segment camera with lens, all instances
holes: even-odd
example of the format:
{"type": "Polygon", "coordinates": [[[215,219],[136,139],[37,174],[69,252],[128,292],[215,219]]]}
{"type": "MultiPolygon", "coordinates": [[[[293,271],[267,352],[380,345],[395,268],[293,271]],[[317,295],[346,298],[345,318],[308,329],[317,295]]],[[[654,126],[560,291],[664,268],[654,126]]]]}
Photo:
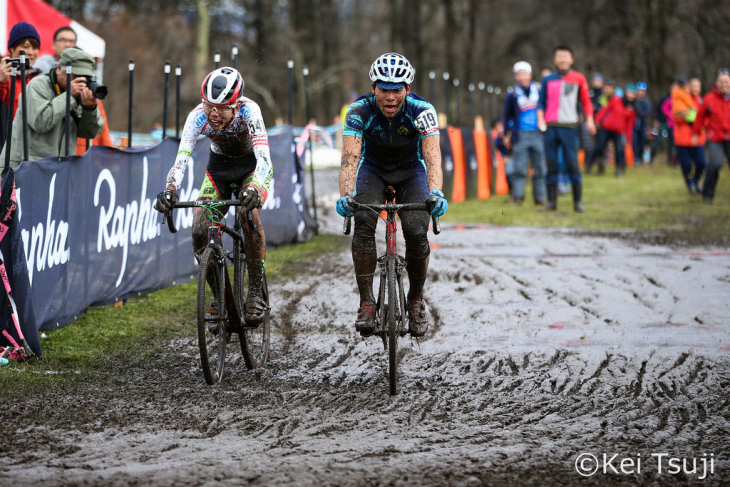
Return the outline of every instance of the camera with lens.
{"type": "Polygon", "coordinates": [[[92,92],[97,99],[101,100],[105,98],[107,94],[107,87],[104,85],[98,83],[95,77],[86,77],[85,82],[87,86],[92,92]]]}

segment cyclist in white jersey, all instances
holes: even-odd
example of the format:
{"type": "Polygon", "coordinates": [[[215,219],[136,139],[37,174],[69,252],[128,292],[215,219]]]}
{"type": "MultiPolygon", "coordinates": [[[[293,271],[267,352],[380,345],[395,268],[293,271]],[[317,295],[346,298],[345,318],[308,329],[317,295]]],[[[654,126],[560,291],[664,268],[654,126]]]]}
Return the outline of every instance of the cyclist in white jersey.
{"type": "MultiPolygon", "coordinates": [[[[249,287],[244,318],[247,324],[254,325],[263,321],[266,308],[262,292],[262,280],[265,258],[265,234],[260,218],[259,211],[266,199],[273,173],[267,134],[259,105],[243,96],[244,82],[239,72],[231,67],[223,67],[212,72],[206,77],[201,86],[202,102],[188,115],[183,131],[175,163],[168,173],[165,190],[158,195],[155,207],[160,213],[173,206],[177,198],[177,190],[181,184],[194,147],[200,135],[208,136],[212,143],[206,174],[197,199],[230,199],[236,190],[241,189],[237,196],[244,202],[238,217],[243,218],[247,211],[251,211],[256,230],[243,220],[244,247],[249,275],[249,287]]],[[[210,222],[205,211],[200,208],[194,208],[193,245],[197,257],[205,249],[208,229],[210,222]]],[[[233,307],[233,296],[226,296],[226,304],[233,307]]],[[[234,309],[229,309],[228,317],[238,316],[234,309]]],[[[231,292],[227,281],[227,293],[231,292]]]]}

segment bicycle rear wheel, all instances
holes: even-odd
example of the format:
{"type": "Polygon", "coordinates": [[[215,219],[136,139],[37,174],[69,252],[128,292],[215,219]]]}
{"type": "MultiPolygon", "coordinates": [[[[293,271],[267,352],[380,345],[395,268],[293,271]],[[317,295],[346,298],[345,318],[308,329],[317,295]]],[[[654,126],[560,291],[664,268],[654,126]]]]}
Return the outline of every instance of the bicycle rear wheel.
{"type": "Polygon", "coordinates": [[[226,338],[226,329],[224,288],[225,282],[223,274],[226,270],[225,265],[215,248],[208,246],[199,261],[199,274],[197,308],[198,339],[200,352],[202,370],[207,383],[212,385],[220,382],[223,376],[225,364],[226,338]]]}
{"type": "Polygon", "coordinates": [[[398,339],[399,335],[398,326],[398,321],[399,309],[396,284],[396,276],[395,261],[391,259],[387,265],[387,284],[388,302],[387,306],[388,342],[389,368],[389,379],[390,395],[397,395],[397,371],[398,339]]]}
{"type": "MultiPolygon", "coordinates": [[[[270,333],[270,314],[268,311],[265,316],[264,321],[255,328],[246,327],[245,323],[242,330],[239,334],[242,352],[246,366],[250,370],[260,367],[266,362],[268,356],[270,333]]],[[[264,273],[262,284],[263,297],[267,308],[269,308],[269,297],[267,281],[264,273]]],[[[241,280],[245,277],[243,289],[248,289],[248,273],[244,271],[241,280]]]]}

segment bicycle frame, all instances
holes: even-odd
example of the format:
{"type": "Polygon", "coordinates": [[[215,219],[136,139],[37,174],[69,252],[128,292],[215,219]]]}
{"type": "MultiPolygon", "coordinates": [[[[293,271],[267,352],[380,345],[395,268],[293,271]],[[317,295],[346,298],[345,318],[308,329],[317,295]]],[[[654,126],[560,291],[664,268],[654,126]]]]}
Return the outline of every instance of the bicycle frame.
{"type": "MultiPolygon", "coordinates": [[[[351,202],[352,210],[368,210],[376,212],[386,211],[386,253],[378,258],[378,263],[380,270],[380,286],[376,306],[378,310],[378,318],[375,329],[375,333],[381,336],[385,342],[388,331],[385,321],[385,300],[387,274],[390,264],[394,267],[398,289],[399,314],[396,318],[398,326],[398,333],[402,336],[406,334],[408,330],[405,322],[406,306],[405,293],[403,287],[403,275],[405,268],[405,258],[397,254],[397,229],[396,214],[402,211],[430,211],[431,207],[427,202],[399,204],[393,202],[395,197],[395,192],[391,186],[386,189],[386,204],[366,204],[351,202]]],[[[439,217],[432,216],[433,230],[434,234],[440,234],[439,217]]],[[[346,217],[344,224],[344,233],[349,235],[351,228],[351,217],[346,217]]]]}
{"type": "MultiPolygon", "coordinates": [[[[387,214],[386,223],[386,253],[377,259],[380,269],[380,284],[376,306],[378,313],[373,334],[382,337],[384,348],[388,352],[390,395],[397,395],[398,343],[398,339],[408,333],[406,298],[403,283],[403,275],[406,265],[405,258],[397,253],[396,235],[397,231],[396,214],[401,211],[411,210],[430,211],[431,207],[430,201],[422,203],[398,204],[394,203],[395,189],[390,185],[386,190],[386,204],[382,205],[370,204],[361,204],[351,200],[347,203],[355,210],[366,210],[378,213],[384,210],[387,214]]],[[[441,233],[437,217],[432,215],[433,229],[435,234],[441,233]]],[[[350,234],[351,217],[346,217],[344,227],[344,234],[350,234]]]]}
{"type": "MultiPolygon", "coordinates": [[[[224,257],[228,257],[234,264],[234,276],[238,276],[243,265],[244,253],[242,252],[243,244],[243,238],[240,232],[241,228],[241,223],[237,213],[233,229],[230,228],[219,220],[212,218],[208,231],[208,237],[206,246],[211,245],[217,246],[224,257]],[[234,240],[233,254],[232,258],[223,245],[221,236],[222,232],[228,235],[234,240]]],[[[175,203],[175,208],[193,208],[198,207],[205,208],[215,205],[222,205],[238,207],[242,205],[239,199],[232,200],[200,200],[175,203]]],[[[234,279],[233,286],[234,303],[242,321],[244,303],[242,297],[243,293],[241,288],[242,284],[239,280],[234,279]]],[[[177,233],[171,212],[163,214],[163,224],[167,221],[168,227],[171,233],[177,233]]],[[[256,231],[256,226],[253,222],[252,214],[249,210],[247,213],[247,221],[256,231]]]]}

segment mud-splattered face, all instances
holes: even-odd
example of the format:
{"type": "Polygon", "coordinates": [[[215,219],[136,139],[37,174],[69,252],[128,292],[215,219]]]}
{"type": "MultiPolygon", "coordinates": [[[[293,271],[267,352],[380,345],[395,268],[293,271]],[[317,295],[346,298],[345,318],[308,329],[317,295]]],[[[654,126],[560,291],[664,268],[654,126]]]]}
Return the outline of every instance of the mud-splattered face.
{"type": "Polygon", "coordinates": [[[405,98],[410,92],[410,86],[406,85],[396,89],[382,89],[373,83],[372,91],[375,95],[376,103],[378,107],[387,118],[393,118],[403,105],[405,98]]]}
{"type": "Polygon", "coordinates": [[[229,106],[217,106],[204,101],[203,104],[204,112],[207,118],[209,124],[213,129],[218,130],[228,125],[236,112],[240,108],[240,104],[229,106]]]}

